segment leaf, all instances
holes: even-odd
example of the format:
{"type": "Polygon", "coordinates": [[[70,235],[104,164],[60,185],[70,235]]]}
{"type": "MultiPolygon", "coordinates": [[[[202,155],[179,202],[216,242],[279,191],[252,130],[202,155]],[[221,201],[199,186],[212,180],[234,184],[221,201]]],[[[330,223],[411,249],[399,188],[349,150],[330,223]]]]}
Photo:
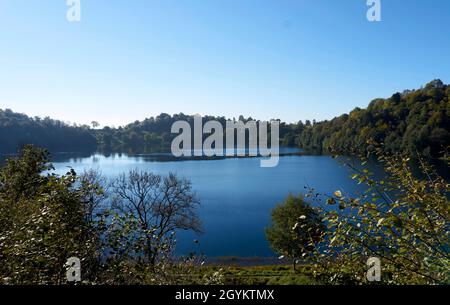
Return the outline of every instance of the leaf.
{"type": "Polygon", "coordinates": [[[330,245],[332,245],[333,244],[337,237],[338,236],[334,236],[330,241],[330,245]]]}
{"type": "Polygon", "coordinates": [[[380,218],[382,219],[379,219],[377,223],[377,227],[380,227],[383,222],[384,222],[385,218],[380,218]]]}
{"type": "Polygon", "coordinates": [[[336,200],[334,198],[330,198],[328,199],[327,200],[327,204],[332,205],[336,204],[336,200]]]}

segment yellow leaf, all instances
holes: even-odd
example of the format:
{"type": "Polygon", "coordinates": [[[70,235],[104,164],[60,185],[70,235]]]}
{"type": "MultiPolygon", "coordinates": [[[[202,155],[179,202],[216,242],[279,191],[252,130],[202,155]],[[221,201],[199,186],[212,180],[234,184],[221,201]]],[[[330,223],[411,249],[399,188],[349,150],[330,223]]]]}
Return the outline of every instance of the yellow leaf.
{"type": "Polygon", "coordinates": [[[335,196],[340,198],[341,196],[342,198],[342,194],[340,190],[338,190],[334,192],[334,194],[335,196]]]}
{"type": "Polygon", "coordinates": [[[380,218],[382,219],[379,219],[377,223],[377,227],[378,227],[382,224],[385,219],[384,218],[380,218]]]}

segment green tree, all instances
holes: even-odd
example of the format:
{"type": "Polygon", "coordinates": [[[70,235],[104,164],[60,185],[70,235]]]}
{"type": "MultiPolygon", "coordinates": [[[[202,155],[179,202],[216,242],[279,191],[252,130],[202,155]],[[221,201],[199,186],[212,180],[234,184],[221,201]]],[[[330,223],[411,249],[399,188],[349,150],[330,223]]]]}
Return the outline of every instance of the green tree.
{"type": "Polygon", "coordinates": [[[327,152],[338,150],[345,155],[354,152],[363,153],[367,152],[369,148],[366,144],[368,140],[373,140],[384,144],[385,150],[389,152],[404,152],[414,156],[417,151],[426,157],[440,157],[444,148],[450,143],[450,133],[447,128],[450,124],[449,90],[450,86],[444,84],[439,80],[434,80],[421,89],[417,90],[407,90],[402,93],[396,93],[389,99],[376,99],[371,102],[366,109],[356,108],[348,114],[344,114],[331,120],[313,124],[309,122],[299,131],[294,124],[283,138],[289,138],[289,134],[297,134],[297,143],[301,148],[312,151],[327,152]]]}
{"type": "MultiPolygon", "coordinates": [[[[133,171],[116,179],[109,188],[105,178],[98,172],[90,170],[79,176],[72,169],[62,176],[52,173],[53,168],[47,151],[29,145],[24,148],[18,157],[8,159],[4,167],[0,169],[0,284],[66,284],[65,264],[68,258],[77,256],[81,261],[83,282],[87,284],[93,283],[114,284],[159,284],[192,283],[189,276],[182,276],[192,272],[197,267],[193,262],[172,258],[175,244],[175,230],[180,229],[200,231],[200,221],[196,213],[198,201],[189,181],[171,174],[166,177],[133,171]],[[111,201],[118,210],[111,211],[111,201]]],[[[197,282],[216,282],[217,275],[206,275],[197,282]]]]}
{"type": "Polygon", "coordinates": [[[285,202],[276,206],[271,215],[272,221],[272,226],[266,229],[266,236],[273,250],[285,257],[292,259],[295,271],[297,260],[301,259],[305,261],[308,259],[314,249],[315,244],[321,241],[325,227],[319,214],[300,197],[289,195],[285,202]]]}
{"type": "Polygon", "coordinates": [[[0,152],[15,153],[25,145],[30,144],[42,147],[45,147],[54,152],[66,151],[77,152],[90,152],[96,150],[96,138],[91,129],[87,126],[82,126],[70,125],[60,121],[54,120],[49,118],[29,117],[23,114],[15,113],[8,109],[4,110],[0,109],[0,152]]]}
{"type": "MultiPolygon", "coordinates": [[[[89,185],[84,185],[82,190],[76,183],[77,179],[75,172],[71,170],[65,175],[59,176],[46,172],[53,167],[49,162],[48,152],[31,146],[26,146],[19,157],[8,159],[5,166],[0,171],[0,277],[4,282],[22,284],[60,284],[65,283],[65,272],[64,265],[67,259],[74,256],[80,258],[82,264],[92,266],[92,262],[98,259],[99,235],[92,230],[86,220],[83,198],[82,194],[89,192],[89,185]]],[[[89,272],[94,269],[87,269],[83,278],[90,279],[93,275],[89,272]]]]}

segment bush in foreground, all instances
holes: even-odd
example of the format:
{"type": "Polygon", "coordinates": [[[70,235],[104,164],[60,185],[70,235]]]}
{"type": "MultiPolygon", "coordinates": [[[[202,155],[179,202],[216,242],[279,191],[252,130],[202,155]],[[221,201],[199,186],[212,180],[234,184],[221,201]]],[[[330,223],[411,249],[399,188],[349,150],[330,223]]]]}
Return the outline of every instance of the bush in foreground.
{"type": "MultiPolygon", "coordinates": [[[[325,242],[315,244],[315,255],[311,256],[311,261],[316,277],[327,283],[367,283],[366,274],[368,257],[376,257],[380,259],[382,268],[381,281],[386,284],[450,284],[450,212],[449,197],[450,185],[419,157],[420,174],[414,173],[409,158],[402,155],[388,155],[379,147],[373,151],[378,162],[384,166],[385,175],[383,179],[375,179],[373,174],[366,168],[367,158],[357,165],[351,162],[344,163],[353,171],[352,178],[359,184],[366,184],[367,190],[362,194],[355,196],[337,190],[332,194],[325,194],[327,208],[317,212],[324,215],[328,228],[323,237],[325,242]]],[[[323,205],[325,197],[317,196],[314,189],[310,189],[307,196],[323,205]]]]}

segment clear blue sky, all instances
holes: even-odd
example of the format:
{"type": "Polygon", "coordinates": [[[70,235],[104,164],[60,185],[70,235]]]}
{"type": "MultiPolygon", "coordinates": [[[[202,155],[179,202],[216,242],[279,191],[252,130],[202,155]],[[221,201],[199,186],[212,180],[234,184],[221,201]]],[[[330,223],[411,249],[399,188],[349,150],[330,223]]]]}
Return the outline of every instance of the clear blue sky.
{"type": "Polygon", "coordinates": [[[86,123],[96,119],[103,125],[119,125],[161,113],[196,113],[236,117],[240,114],[260,119],[280,118],[289,122],[308,119],[328,119],[357,107],[364,107],[375,97],[388,97],[398,90],[417,88],[436,77],[448,83],[450,79],[450,0],[382,0],[382,22],[369,23],[366,18],[366,0],[134,0],[81,0],[81,23],[66,22],[66,0],[0,0],[0,108],[8,108],[34,116],[49,116],[71,122],[86,123]]]}

